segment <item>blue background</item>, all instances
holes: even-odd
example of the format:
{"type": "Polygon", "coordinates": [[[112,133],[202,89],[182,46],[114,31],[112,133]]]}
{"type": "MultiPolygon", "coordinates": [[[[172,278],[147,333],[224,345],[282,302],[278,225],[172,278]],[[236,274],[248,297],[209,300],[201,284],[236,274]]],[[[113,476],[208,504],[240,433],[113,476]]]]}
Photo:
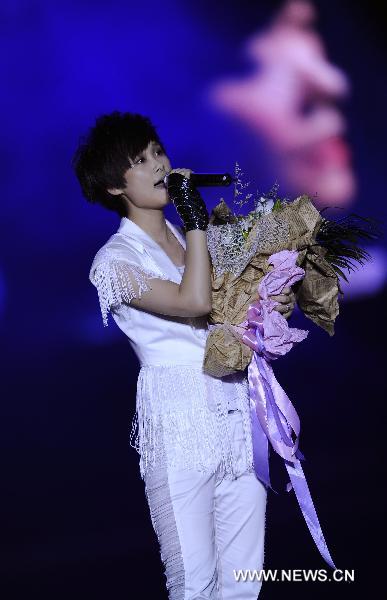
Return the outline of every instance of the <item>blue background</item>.
{"type": "MultiPolygon", "coordinates": [[[[103,328],[96,293],[87,277],[94,253],[119,226],[118,216],[84,201],[70,163],[79,138],[99,114],[117,110],[149,114],[166,146],[173,165],[200,171],[231,171],[237,159],[247,173],[251,172],[251,131],[208,107],[201,92],[219,74],[247,73],[251,67],[239,51],[242,40],[265,23],[279,3],[224,2],[219,5],[200,1],[135,3],[119,1],[3,1],[0,9],[2,94],[0,155],[2,170],[0,285],[0,324],[2,344],[1,461],[1,541],[3,554],[0,564],[3,598],[124,598],[140,596],[166,598],[157,541],[151,525],[135,451],[128,446],[129,427],[134,411],[138,362],[118,327],[103,328]]],[[[297,408],[302,421],[301,448],[306,457],[305,470],[327,542],[338,568],[356,569],[356,584],[264,584],[262,598],[325,596],[349,598],[364,585],[368,592],[375,583],[373,543],[382,517],[380,462],[385,385],[386,289],[382,282],[375,292],[344,303],[333,339],[296,313],[292,324],[310,329],[309,339],[275,367],[275,373],[297,408]]],[[[386,136],[385,21],[382,6],[374,1],[360,5],[344,2],[318,2],[320,29],[333,60],[349,74],[355,91],[345,107],[360,189],[352,207],[360,213],[386,220],[385,140],[386,136]]],[[[266,568],[326,568],[315,548],[293,495],[285,493],[281,496],[269,495],[266,568]]],[[[273,469],[279,485],[286,484],[285,468],[274,456],[273,469]]],[[[262,170],[259,180],[263,188],[271,184],[272,173],[262,170]]],[[[380,261],[385,261],[386,239],[382,239],[377,250],[380,261]]],[[[217,201],[213,192],[203,192],[210,207],[217,201]]],[[[178,224],[173,207],[167,207],[166,217],[178,224]]]]}

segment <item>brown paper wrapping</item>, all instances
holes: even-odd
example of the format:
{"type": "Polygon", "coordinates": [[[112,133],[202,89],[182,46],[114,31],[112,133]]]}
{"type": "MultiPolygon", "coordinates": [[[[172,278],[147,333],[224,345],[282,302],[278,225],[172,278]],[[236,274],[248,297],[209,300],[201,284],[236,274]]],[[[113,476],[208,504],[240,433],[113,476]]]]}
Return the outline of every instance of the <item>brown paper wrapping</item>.
{"type": "MultiPolygon", "coordinates": [[[[336,273],[325,257],[326,249],[316,244],[315,238],[323,218],[307,196],[302,196],[280,209],[260,218],[251,231],[246,243],[251,243],[255,236],[255,228],[263,225],[262,219],[281,219],[286,221],[289,227],[289,235],[287,240],[279,240],[268,244],[253,257],[238,277],[229,272],[216,277],[213,268],[212,281],[212,310],[209,316],[209,324],[214,325],[207,338],[203,367],[204,371],[215,377],[222,377],[245,369],[250,363],[253,351],[241,341],[241,330],[235,327],[245,321],[249,305],[258,299],[257,287],[263,276],[273,268],[268,262],[269,255],[284,249],[300,251],[297,262],[305,271],[305,277],[293,286],[297,303],[306,316],[330,334],[334,335],[334,321],[339,312],[338,293],[342,293],[336,273]]],[[[222,201],[214,208],[209,223],[218,224],[232,220],[227,205],[222,201]]]]}

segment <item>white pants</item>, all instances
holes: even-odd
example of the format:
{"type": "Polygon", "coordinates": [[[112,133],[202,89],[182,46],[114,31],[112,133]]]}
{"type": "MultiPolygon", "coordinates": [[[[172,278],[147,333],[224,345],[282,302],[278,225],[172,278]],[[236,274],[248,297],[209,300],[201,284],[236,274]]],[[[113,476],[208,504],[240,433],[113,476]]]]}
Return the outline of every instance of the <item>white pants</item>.
{"type": "Polygon", "coordinates": [[[170,600],[214,599],[219,600],[252,600],[258,598],[262,583],[256,580],[236,580],[234,570],[259,570],[263,568],[265,523],[267,490],[254,474],[246,471],[246,454],[244,444],[242,416],[239,410],[228,412],[232,432],[233,448],[238,458],[238,469],[237,478],[233,480],[223,478],[220,468],[212,474],[186,469],[156,468],[145,477],[145,489],[153,526],[159,542],[161,558],[165,568],[166,585],[170,600]]]}

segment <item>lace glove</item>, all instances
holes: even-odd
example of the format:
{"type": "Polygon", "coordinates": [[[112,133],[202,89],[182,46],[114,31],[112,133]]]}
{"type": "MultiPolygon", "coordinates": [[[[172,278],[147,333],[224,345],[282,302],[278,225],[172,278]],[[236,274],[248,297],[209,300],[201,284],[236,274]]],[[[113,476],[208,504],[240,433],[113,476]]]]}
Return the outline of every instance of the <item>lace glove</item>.
{"type": "Polygon", "coordinates": [[[207,209],[203,199],[195,187],[190,179],[177,172],[171,172],[167,178],[167,186],[168,194],[172,201],[184,225],[186,232],[197,229],[205,231],[207,229],[209,218],[207,209]]]}

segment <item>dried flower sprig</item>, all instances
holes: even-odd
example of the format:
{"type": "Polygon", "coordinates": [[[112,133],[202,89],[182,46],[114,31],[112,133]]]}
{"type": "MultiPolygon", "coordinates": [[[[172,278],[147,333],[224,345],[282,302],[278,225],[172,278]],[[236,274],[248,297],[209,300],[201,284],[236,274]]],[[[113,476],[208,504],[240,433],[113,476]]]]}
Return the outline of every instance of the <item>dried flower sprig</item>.
{"type": "MultiPolygon", "coordinates": [[[[379,225],[379,221],[352,213],[338,220],[330,220],[323,217],[323,213],[328,207],[319,211],[322,217],[322,223],[316,236],[316,245],[324,246],[327,250],[326,259],[331,265],[337,274],[348,281],[342,269],[353,270],[357,266],[352,261],[361,265],[366,261],[371,260],[371,256],[366,249],[362,248],[360,244],[360,239],[367,240],[375,240],[382,235],[379,225]]],[[[236,212],[230,211],[231,222],[240,222],[243,239],[247,240],[252,229],[259,219],[266,214],[279,211],[292,202],[288,197],[281,198],[278,194],[280,184],[276,181],[268,192],[262,193],[257,189],[253,199],[254,207],[246,216],[236,212]]],[[[235,165],[234,190],[234,204],[238,205],[239,209],[250,201],[253,196],[250,192],[245,195],[243,191],[250,185],[250,181],[246,183],[243,180],[243,173],[237,161],[235,165]]]]}
{"type": "MultiPolygon", "coordinates": [[[[283,205],[285,203],[291,201],[286,198],[281,199],[278,195],[279,184],[276,181],[267,193],[261,193],[258,188],[254,195],[250,192],[244,195],[243,191],[250,185],[251,181],[245,182],[243,180],[243,173],[238,162],[235,163],[234,178],[234,193],[233,204],[238,206],[240,210],[245,205],[253,198],[253,208],[247,215],[249,222],[250,222],[273,210],[274,211],[279,210],[283,205]]],[[[246,216],[239,213],[234,210],[232,213],[235,219],[240,220],[245,220],[246,216]]]]}
{"type": "Polygon", "coordinates": [[[250,185],[250,181],[245,183],[242,181],[242,177],[244,174],[241,169],[238,162],[235,163],[234,178],[234,197],[233,201],[235,205],[237,203],[240,208],[249,201],[253,194],[249,193],[243,197],[243,193],[242,189],[243,190],[250,185]],[[241,195],[242,197],[240,200],[237,200],[241,195]]]}

